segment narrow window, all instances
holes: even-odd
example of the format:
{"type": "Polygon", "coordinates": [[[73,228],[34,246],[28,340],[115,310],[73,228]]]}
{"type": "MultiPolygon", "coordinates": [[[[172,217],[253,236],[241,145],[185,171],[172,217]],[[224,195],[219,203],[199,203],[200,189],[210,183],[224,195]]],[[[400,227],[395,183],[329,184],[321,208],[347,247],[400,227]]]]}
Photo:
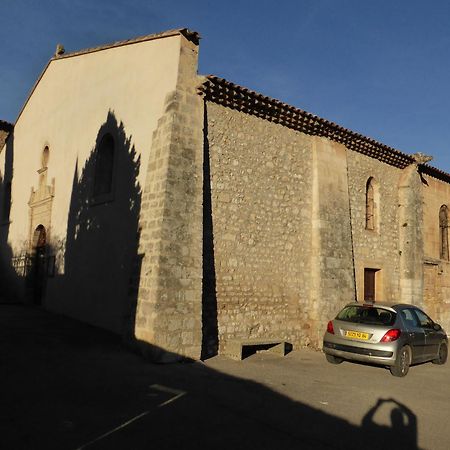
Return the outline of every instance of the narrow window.
{"type": "Polygon", "coordinates": [[[439,216],[440,240],[440,258],[444,260],[449,260],[448,236],[448,209],[446,205],[440,207],[439,216]]]}
{"type": "Polygon", "coordinates": [[[371,176],[368,180],[366,184],[366,215],[365,228],[368,230],[375,230],[375,219],[376,221],[375,212],[376,214],[375,207],[376,209],[375,200],[375,193],[374,180],[371,176]]]}
{"type": "Polygon", "coordinates": [[[38,169],[39,177],[39,187],[40,189],[44,189],[44,187],[47,183],[47,173],[49,157],[49,147],[45,146],[41,155],[41,166],[39,170],[38,169]]]}
{"type": "Polygon", "coordinates": [[[48,166],[49,156],[49,147],[47,146],[45,146],[41,156],[41,166],[42,168],[46,168],[48,166]]]}
{"type": "Polygon", "coordinates": [[[4,190],[3,204],[2,213],[2,218],[4,221],[8,221],[10,217],[11,201],[11,182],[7,182],[5,185],[4,190]]]}
{"type": "Polygon", "coordinates": [[[106,134],[102,139],[97,150],[95,166],[94,183],[94,198],[102,195],[111,193],[112,189],[114,153],[114,142],[113,138],[110,134],[106,134]]]}

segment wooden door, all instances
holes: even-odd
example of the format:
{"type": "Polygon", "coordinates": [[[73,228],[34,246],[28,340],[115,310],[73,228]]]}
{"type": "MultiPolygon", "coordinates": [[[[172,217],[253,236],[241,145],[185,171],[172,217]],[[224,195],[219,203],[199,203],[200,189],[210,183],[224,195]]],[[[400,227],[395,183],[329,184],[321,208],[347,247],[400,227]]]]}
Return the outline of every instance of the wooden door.
{"type": "Polygon", "coordinates": [[[375,294],[376,284],[376,275],[377,269],[364,268],[364,301],[371,302],[375,302],[375,298],[376,298],[375,294]]]}

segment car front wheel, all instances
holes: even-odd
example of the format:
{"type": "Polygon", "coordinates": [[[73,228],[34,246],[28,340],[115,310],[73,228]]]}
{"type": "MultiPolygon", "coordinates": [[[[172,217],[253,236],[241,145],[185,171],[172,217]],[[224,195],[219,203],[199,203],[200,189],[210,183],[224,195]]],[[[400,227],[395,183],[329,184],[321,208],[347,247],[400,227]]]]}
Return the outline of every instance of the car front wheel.
{"type": "Polygon", "coordinates": [[[406,376],[409,370],[411,359],[411,350],[409,346],[405,346],[400,349],[397,356],[394,366],[390,366],[390,371],[392,375],[398,377],[402,377],[406,376]]]}
{"type": "Polygon", "coordinates": [[[447,346],[444,342],[440,345],[439,349],[438,356],[436,359],[432,360],[432,363],[440,365],[442,365],[446,363],[448,354],[448,350],[447,346]]]}

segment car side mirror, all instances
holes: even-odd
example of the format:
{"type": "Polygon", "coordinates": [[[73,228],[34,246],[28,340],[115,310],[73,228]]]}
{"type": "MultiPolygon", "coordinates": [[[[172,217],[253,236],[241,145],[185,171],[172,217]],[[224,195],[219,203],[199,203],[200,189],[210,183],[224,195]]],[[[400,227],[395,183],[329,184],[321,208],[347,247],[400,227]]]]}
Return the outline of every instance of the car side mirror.
{"type": "Polygon", "coordinates": [[[435,323],[433,325],[433,329],[436,331],[440,331],[442,328],[439,324],[435,323]]]}

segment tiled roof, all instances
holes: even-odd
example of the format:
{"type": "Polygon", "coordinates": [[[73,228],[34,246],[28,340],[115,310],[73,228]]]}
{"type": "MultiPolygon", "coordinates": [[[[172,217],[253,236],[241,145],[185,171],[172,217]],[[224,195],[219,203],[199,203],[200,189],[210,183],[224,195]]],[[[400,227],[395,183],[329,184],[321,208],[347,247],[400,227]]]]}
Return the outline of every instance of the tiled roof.
{"type": "Polygon", "coordinates": [[[415,162],[414,157],[376,141],[370,138],[340,126],[332,122],[280,101],[263,95],[210,74],[199,88],[207,100],[247,113],[310,135],[325,137],[343,144],[348,148],[402,169],[415,162]]]}
{"type": "Polygon", "coordinates": [[[448,183],[450,183],[450,174],[440,170],[436,168],[426,164],[427,165],[421,165],[420,168],[421,173],[428,175],[432,177],[448,183]]]}
{"type": "Polygon", "coordinates": [[[51,60],[57,60],[81,55],[100,51],[108,49],[132,44],[169,37],[171,36],[182,35],[193,42],[198,44],[200,37],[198,33],[194,31],[189,30],[186,28],[182,28],[180,29],[176,29],[154,34],[147,35],[131,39],[119,41],[112,43],[68,53],[64,53],[60,55],[55,55],[51,60]]]}
{"type": "MultiPolygon", "coordinates": [[[[345,128],[332,122],[280,101],[263,95],[210,74],[198,89],[204,95],[207,100],[247,113],[310,135],[325,137],[337,142],[344,144],[347,148],[379,160],[388,164],[402,169],[417,161],[414,155],[409,155],[365,136],[345,128]]],[[[420,172],[450,184],[450,174],[427,164],[419,164],[420,172]]]]}

